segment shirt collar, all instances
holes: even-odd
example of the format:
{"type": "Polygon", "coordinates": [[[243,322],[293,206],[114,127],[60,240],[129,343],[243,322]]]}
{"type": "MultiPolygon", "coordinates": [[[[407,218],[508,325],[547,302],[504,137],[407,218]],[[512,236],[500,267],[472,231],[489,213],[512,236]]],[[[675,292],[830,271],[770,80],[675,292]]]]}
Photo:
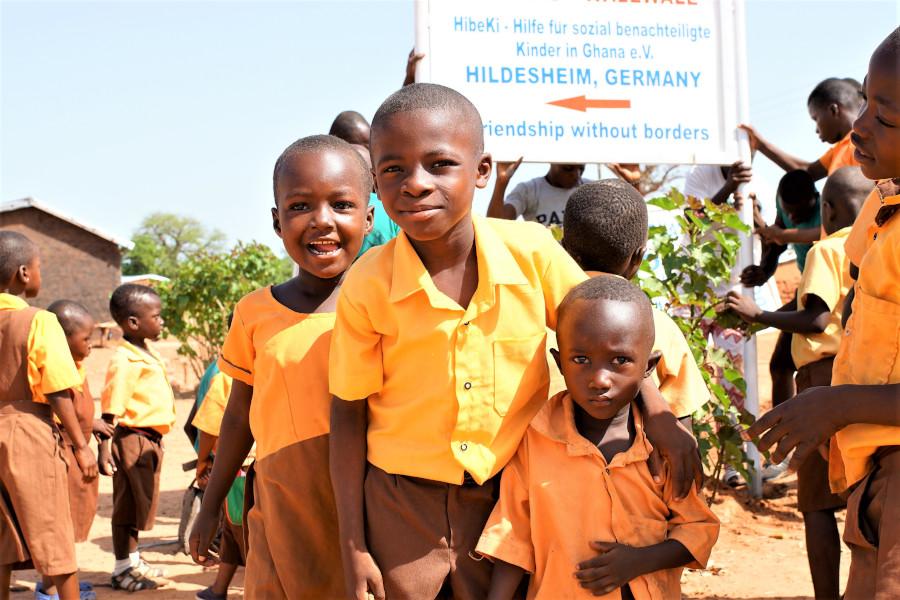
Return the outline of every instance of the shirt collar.
{"type": "Polygon", "coordinates": [[[29,306],[25,300],[17,296],[3,292],[4,293],[0,293],[0,310],[20,310],[28,307],[29,306]]]}
{"type": "MultiPolygon", "coordinates": [[[[575,427],[573,401],[568,391],[563,391],[551,398],[534,419],[531,424],[532,429],[553,441],[566,445],[568,456],[581,456],[595,454],[603,458],[602,454],[596,446],[580,434],[575,427]]],[[[625,466],[632,463],[646,461],[652,451],[652,447],[644,432],[641,413],[633,402],[632,412],[635,429],[635,440],[627,451],[615,455],[609,467],[625,466]]]]}
{"type": "MultiPolygon", "coordinates": [[[[473,298],[473,302],[485,301],[490,303],[494,302],[494,286],[499,285],[528,285],[529,282],[503,240],[488,220],[474,215],[472,219],[474,228],[479,280],[478,287],[473,298]]],[[[460,309],[455,303],[437,290],[430,275],[412,246],[405,232],[401,231],[395,239],[393,251],[394,256],[390,298],[391,302],[397,302],[423,290],[427,294],[430,302],[436,308],[460,309]]]]}
{"type": "Polygon", "coordinates": [[[126,352],[128,360],[135,362],[144,362],[148,364],[162,364],[162,360],[160,356],[151,346],[147,345],[147,352],[141,349],[124,339],[123,339],[120,346],[126,352]]]}
{"type": "Polygon", "coordinates": [[[897,194],[898,186],[891,179],[878,181],[876,185],[881,202],[881,206],[892,206],[900,204],[900,194],[897,194]]]}

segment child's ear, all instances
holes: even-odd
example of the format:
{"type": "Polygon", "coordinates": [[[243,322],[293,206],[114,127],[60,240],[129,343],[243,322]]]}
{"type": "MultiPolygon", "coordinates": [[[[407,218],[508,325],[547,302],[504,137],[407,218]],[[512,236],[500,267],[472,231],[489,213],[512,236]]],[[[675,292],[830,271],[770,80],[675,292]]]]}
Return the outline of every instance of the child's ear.
{"type": "Polygon", "coordinates": [[[127,318],[127,322],[128,329],[132,331],[136,331],[139,327],[138,317],[132,315],[127,318]]]}
{"type": "Polygon", "coordinates": [[[364,230],[364,234],[367,235],[372,231],[374,224],[374,205],[367,205],[366,214],[366,220],[364,230]]]}
{"type": "Polygon", "coordinates": [[[650,355],[648,359],[648,365],[644,375],[645,378],[649,377],[656,368],[662,356],[660,351],[653,351],[650,355]]]}
{"type": "Polygon", "coordinates": [[[277,207],[271,208],[271,212],[273,223],[272,221],[273,228],[280,239],[282,236],[282,232],[278,215],[278,211],[277,207]]]}
{"type": "Polygon", "coordinates": [[[487,185],[490,179],[493,164],[491,156],[489,153],[483,153],[478,160],[479,160],[477,170],[476,187],[483,190],[487,185]]]}
{"type": "Polygon", "coordinates": [[[629,261],[627,273],[629,275],[628,279],[632,279],[639,269],[643,261],[646,250],[646,245],[643,245],[637,249],[636,249],[629,261]]]}
{"type": "Polygon", "coordinates": [[[30,271],[27,265],[20,265],[16,271],[15,278],[24,286],[30,281],[31,277],[30,271]]]}
{"type": "Polygon", "coordinates": [[[838,116],[841,111],[841,107],[836,103],[833,103],[828,106],[829,111],[832,116],[838,116]]]}
{"type": "Polygon", "coordinates": [[[555,362],[557,366],[560,370],[561,372],[561,361],[560,357],[559,350],[554,348],[550,348],[549,350],[554,359],[555,362]]]}

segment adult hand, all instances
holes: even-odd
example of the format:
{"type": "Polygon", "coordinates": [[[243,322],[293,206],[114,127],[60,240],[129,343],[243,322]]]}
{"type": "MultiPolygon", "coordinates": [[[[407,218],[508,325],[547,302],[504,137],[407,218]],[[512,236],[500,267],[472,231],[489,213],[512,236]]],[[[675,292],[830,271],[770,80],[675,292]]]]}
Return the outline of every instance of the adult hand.
{"type": "Polygon", "coordinates": [[[500,182],[507,183],[512,178],[523,161],[523,157],[519,157],[515,162],[495,162],[495,170],[498,183],[500,182]]]}
{"type": "Polygon", "coordinates": [[[217,557],[209,552],[209,546],[218,529],[219,523],[219,518],[217,514],[206,511],[201,508],[195,520],[194,525],[189,535],[189,547],[191,556],[195,563],[205,566],[211,566],[218,563],[217,557]]]}
{"type": "Polygon", "coordinates": [[[815,451],[842,427],[840,420],[841,408],[841,388],[827,387],[809,388],[760,417],[746,432],[753,438],[760,437],[756,445],[762,451],[778,444],[770,459],[773,463],[781,463],[792,449],[795,451],[788,467],[796,471],[811,453],[815,451]]]}
{"type": "Polygon", "coordinates": [[[752,287],[764,285],[769,278],[769,275],[758,265],[752,265],[745,268],[740,275],[740,282],[746,287],[752,287]]]}
{"type": "Polygon", "coordinates": [[[405,77],[403,83],[403,87],[410,85],[415,83],[415,72],[417,63],[425,57],[424,53],[416,53],[414,47],[409,53],[406,66],[405,77]]]}
{"type": "Polygon", "coordinates": [[[575,576],[579,581],[580,585],[595,595],[605,595],[623,586],[641,574],[641,549],[613,542],[591,541],[590,545],[599,555],[578,564],[575,576]]]}
{"type": "Polygon", "coordinates": [[[729,291],[725,299],[725,308],[733,311],[743,320],[749,323],[755,323],[762,312],[751,296],[746,296],[734,291],[729,291]]]}
{"type": "Polygon", "coordinates": [[[98,477],[98,468],[96,459],[89,446],[86,444],[80,448],[74,450],[74,455],[79,468],[85,481],[92,481],[98,477]]]}

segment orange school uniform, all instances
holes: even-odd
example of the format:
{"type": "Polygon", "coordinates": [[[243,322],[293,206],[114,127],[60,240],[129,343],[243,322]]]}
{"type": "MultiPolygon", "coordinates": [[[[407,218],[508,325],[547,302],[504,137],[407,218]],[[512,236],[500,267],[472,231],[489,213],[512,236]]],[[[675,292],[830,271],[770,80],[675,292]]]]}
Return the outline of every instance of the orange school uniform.
{"type": "Polygon", "coordinates": [[[236,306],[232,325],[225,342],[218,365],[222,372],[253,388],[249,419],[256,446],[256,460],[247,482],[246,501],[249,508],[245,522],[248,533],[247,562],[245,583],[247,596],[254,598],[335,598],[344,596],[343,572],[338,541],[337,515],[329,476],[328,441],[330,426],[330,397],[327,380],[330,340],[335,320],[334,313],[302,314],[285,307],[274,298],[270,288],[262,288],[244,297],[236,306]]]}
{"type": "Polygon", "coordinates": [[[107,371],[105,384],[101,397],[101,410],[103,414],[110,414],[117,417],[117,423],[125,427],[153,429],[162,436],[169,432],[176,422],[174,395],[167,376],[165,363],[160,355],[149,344],[146,352],[124,339],[111,359],[107,371]]]}
{"type": "MultiPolygon", "coordinates": [[[[694,489],[684,500],[674,501],[671,479],[667,476],[661,485],[654,483],[646,463],[652,449],[643,431],[639,412],[632,407],[635,435],[632,446],[607,462],[597,447],[579,434],[575,426],[573,402],[567,391],[552,397],[531,423],[516,454],[503,472],[499,499],[478,542],[477,552],[516,565],[533,574],[528,592],[528,599],[591,598],[591,594],[579,585],[573,574],[577,564],[596,555],[588,545],[592,540],[612,541],[635,547],[651,546],[671,538],[682,543],[695,559],[689,566],[702,569],[718,536],[719,522],[694,489]]],[[[681,567],[647,574],[630,582],[631,591],[637,600],[679,600],[681,567]]],[[[617,590],[603,598],[620,598],[617,590]]]]}
{"type": "Polygon", "coordinates": [[[833,145],[819,158],[819,162],[825,167],[829,176],[839,169],[848,166],[860,166],[853,154],[855,149],[850,138],[850,131],[842,139],[833,145]]]}
{"type": "Polygon", "coordinates": [[[338,303],[329,374],[331,393],[345,400],[369,399],[368,461],[386,472],[460,485],[466,472],[480,485],[499,472],[514,453],[529,422],[545,402],[548,394],[549,376],[545,354],[546,328],[556,329],[557,306],[570,289],[587,277],[544,227],[536,224],[473,217],[479,282],[468,307],[463,308],[439,291],[404,233],[362,257],[348,272],[338,303]]]}
{"type": "Polygon", "coordinates": [[[44,575],[58,575],[76,572],[74,538],[67,488],[67,472],[61,441],[45,396],[79,385],[80,379],[63,331],[53,313],[32,309],[20,298],[0,292],[0,379],[3,383],[0,393],[0,565],[27,568],[30,562],[44,575]]]}
{"type": "Polygon", "coordinates": [[[203,399],[200,407],[195,415],[192,423],[197,429],[218,438],[222,420],[227,406],[233,381],[232,377],[220,371],[212,378],[206,395],[203,399]]]}

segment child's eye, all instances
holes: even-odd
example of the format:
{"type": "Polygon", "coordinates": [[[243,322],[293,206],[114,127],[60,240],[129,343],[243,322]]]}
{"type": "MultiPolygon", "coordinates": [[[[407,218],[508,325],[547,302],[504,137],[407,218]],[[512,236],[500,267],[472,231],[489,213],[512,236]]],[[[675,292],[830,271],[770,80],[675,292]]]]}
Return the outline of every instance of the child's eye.
{"type": "Polygon", "coordinates": [[[334,208],[338,210],[352,210],[356,205],[351,201],[336,201],[334,204],[334,208]]]}
{"type": "Polygon", "coordinates": [[[584,356],[576,356],[571,359],[573,363],[580,364],[587,364],[590,362],[589,361],[588,357],[584,356]]]}
{"type": "Polygon", "coordinates": [[[896,126],[883,119],[882,117],[878,116],[876,116],[876,120],[882,125],[888,128],[895,128],[896,126]]]}
{"type": "Polygon", "coordinates": [[[382,171],[382,173],[396,173],[400,172],[400,167],[395,165],[385,167],[382,171]]]}
{"type": "Polygon", "coordinates": [[[622,366],[628,364],[632,362],[630,358],[625,356],[619,356],[614,358],[612,362],[614,364],[618,366],[622,366]]]}
{"type": "Polygon", "coordinates": [[[451,167],[456,165],[456,161],[446,160],[440,160],[433,163],[433,168],[442,168],[451,167]]]}
{"type": "Polygon", "coordinates": [[[288,206],[289,210],[294,211],[303,211],[308,209],[308,204],[303,202],[296,202],[298,203],[293,203],[288,206]]]}

